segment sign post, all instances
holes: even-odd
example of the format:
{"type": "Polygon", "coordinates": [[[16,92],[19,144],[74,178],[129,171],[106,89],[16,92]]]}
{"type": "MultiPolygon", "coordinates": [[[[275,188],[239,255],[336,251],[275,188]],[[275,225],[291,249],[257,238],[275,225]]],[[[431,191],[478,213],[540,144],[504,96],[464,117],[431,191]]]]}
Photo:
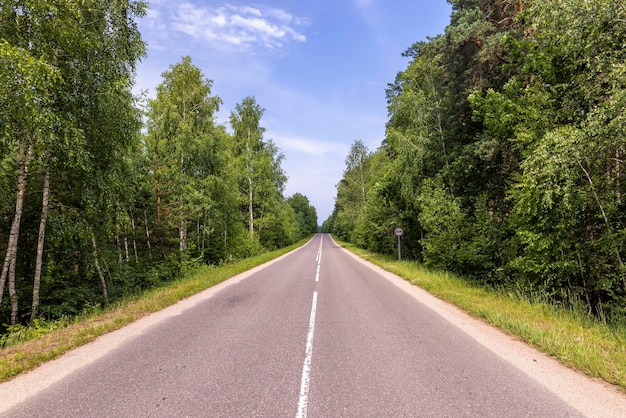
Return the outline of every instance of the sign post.
{"type": "Polygon", "coordinates": [[[394,231],[394,233],[397,237],[398,257],[399,262],[401,259],[401,237],[403,234],[403,229],[399,227],[397,227],[394,231]]]}

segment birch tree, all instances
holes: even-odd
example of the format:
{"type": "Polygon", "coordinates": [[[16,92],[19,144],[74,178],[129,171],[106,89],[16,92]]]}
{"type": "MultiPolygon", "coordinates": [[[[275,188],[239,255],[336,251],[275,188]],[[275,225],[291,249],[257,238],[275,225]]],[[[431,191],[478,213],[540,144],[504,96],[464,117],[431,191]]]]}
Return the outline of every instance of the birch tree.
{"type": "Polygon", "coordinates": [[[283,245],[292,239],[284,239],[285,234],[295,237],[295,216],[285,205],[285,199],[283,195],[287,177],[281,166],[284,156],[280,150],[272,140],[265,140],[263,136],[266,129],[260,125],[260,121],[265,111],[256,101],[253,97],[247,97],[236,105],[235,109],[230,116],[230,123],[233,130],[233,138],[232,151],[235,158],[235,173],[238,177],[242,205],[249,236],[251,240],[269,248],[283,245]],[[288,211],[293,225],[285,229],[283,219],[288,211]]]}
{"type": "Polygon", "coordinates": [[[0,109],[4,110],[1,116],[2,121],[0,131],[3,149],[17,149],[17,167],[15,209],[0,278],[0,303],[2,298],[6,281],[8,280],[9,294],[11,305],[11,323],[16,323],[18,319],[18,307],[15,283],[15,272],[21,221],[30,165],[34,155],[35,147],[52,133],[54,116],[48,107],[51,101],[50,91],[60,78],[58,71],[44,61],[35,59],[28,51],[18,47],[13,47],[3,40],[0,44],[0,83],[3,87],[0,91],[0,109]]]}
{"type": "Polygon", "coordinates": [[[161,233],[162,226],[178,230],[178,247],[181,254],[186,252],[188,244],[188,223],[198,218],[204,209],[211,206],[210,178],[219,172],[219,137],[216,133],[213,117],[221,102],[219,98],[211,95],[212,81],[205,79],[200,69],[192,64],[191,58],[187,56],[163,74],[163,82],[157,88],[157,97],[150,101],[148,113],[148,131],[145,139],[148,159],[150,165],[156,198],[156,211],[157,227],[161,233]],[[162,219],[165,213],[172,219],[162,219]]]}
{"type": "Polygon", "coordinates": [[[237,104],[234,111],[230,114],[230,124],[234,131],[234,140],[235,152],[238,156],[240,162],[239,173],[243,179],[242,190],[244,196],[247,204],[247,222],[249,235],[253,235],[255,218],[254,208],[255,200],[255,175],[258,171],[258,161],[263,149],[263,134],[266,130],[260,126],[260,121],[265,111],[256,101],[253,97],[245,97],[242,102],[237,104]]]}

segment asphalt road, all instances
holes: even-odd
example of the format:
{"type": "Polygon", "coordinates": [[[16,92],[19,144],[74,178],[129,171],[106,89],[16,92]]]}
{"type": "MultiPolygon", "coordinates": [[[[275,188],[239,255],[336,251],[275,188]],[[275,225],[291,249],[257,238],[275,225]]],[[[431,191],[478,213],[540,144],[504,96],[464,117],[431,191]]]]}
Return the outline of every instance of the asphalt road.
{"type": "Polygon", "coordinates": [[[231,280],[77,350],[26,375],[0,385],[0,416],[15,417],[460,417],[531,417],[626,416],[626,398],[611,388],[578,375],[555,362],[399,280],[358,260],[337,246],[328,236],[318,235],[305,246],[277,260],[231,280]]]}

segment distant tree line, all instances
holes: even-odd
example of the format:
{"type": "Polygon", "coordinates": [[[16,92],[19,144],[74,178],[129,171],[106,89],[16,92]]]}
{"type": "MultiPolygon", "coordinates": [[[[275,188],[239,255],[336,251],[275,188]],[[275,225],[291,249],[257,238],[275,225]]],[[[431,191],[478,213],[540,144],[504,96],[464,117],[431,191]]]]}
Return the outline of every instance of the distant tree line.
{"type": "Polygon", "coordinates": [[[626,8],[623,2],[608,0],[452,0],[452,19],[443,34],[411,46],[404,55],[411,61],[387,90],[389,118],[383,143],[372,153],[359,140],[354,143],[348,157],[343,179],[338,183],[335,210],[324,225],[324,229],[373,251],[392,253],[395,248],[394,226],[404,227],[403,254],[433,267],[447,270],[483,284],[547,297],[555,303],[585,308],[598,317],[623,318],[626,313],[626,53],[626,8]]]}
{"type": "Polygon", "coordinates": [[[8,324],[24,323],[37,318],[55,318],[74,315],[92,306],[104,305],[132,293],[179,278],[188,266],[220,263],[288,245],[317,231],[317,215],[307,198],[299,193],[286,200],[283,195],[287,178],[281,166],[284,156],[272,141],[266,139],[260,122],[265,110],[251,97],[244,98],[230,114],[231,132],[214,120],[222,100],[210,94],[212,84],[187,56],[164,72],[155,98],[142,105],[131,93],[136,64],[146,51],[135,21],[145,13],[145,3],[131,0],[5,0],[0,7],[0,193],[0,254],[4,255],[0,277],[0,334],[8,324]]]}

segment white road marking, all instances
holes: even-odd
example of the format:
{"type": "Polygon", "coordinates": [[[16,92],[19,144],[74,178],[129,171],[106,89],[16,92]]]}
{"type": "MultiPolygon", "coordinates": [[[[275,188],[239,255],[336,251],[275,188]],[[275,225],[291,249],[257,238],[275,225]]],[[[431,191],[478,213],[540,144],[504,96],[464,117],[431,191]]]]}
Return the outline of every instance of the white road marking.
{"type": "Polygon", "coordinates": [[[298,406],[298,411],[295,418],[305,418],[307,415],[308,397],[310,378],[312,356],[313,340],[315,324],[315,320],[317,300],[317,291],[315,291],[313,295],[313,299],[306,345],[304,365],[303,366],[301,384],[300,394],[298,406]]]}
{"type": "Polygon", "coordinates": [[[318,259],[317,257],[318,264],[322,264],[321,263],[322,252],[323,238],[325,236],[321,235],[320,240],[320,246],[318,252],[318,259]]]}
{"type": "MultiPolygon", "coordinates": [[[[313,341],[317,301],[318,296],[317,291],[314,291],[307,338],[305,353],[305,358],[302,373],[300,393],[296,418],[306,418],[307,414],[308,398],[312,357],[313,341]]],[[[321,263],[323,239],[323,234],[320,238],[320,245],[316,256],[317,268],[315,281],[319,282],[321,263]]]]}
{"type": "Polygon", "coordinates": [[[321,262],[322,252],[323,238],[323,234],[320,238],[320,247],[319,247],[317,256],[316,260],[318,264],[317,267],[316,279],[314,280],[317,282],[319,282],[319,277],[321,262]]]}

